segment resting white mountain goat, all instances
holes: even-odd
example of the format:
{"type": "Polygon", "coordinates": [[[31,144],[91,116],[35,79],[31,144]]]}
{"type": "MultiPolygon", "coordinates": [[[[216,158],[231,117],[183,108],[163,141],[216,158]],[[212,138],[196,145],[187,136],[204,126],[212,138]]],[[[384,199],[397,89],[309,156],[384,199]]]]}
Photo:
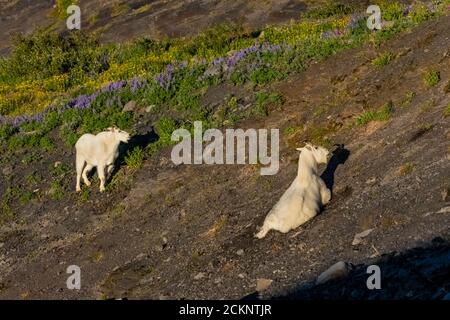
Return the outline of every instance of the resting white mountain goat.
{"type": "Polygon", "coordinates": [[[87,186],[91,185],[87,175],[93,167],[97,167],[97,170],[100,181],[100,190],[102,193],[105,189],[105,168],[109,175],[113,170],[115,161],[119,154],[119,149],[118,149],[120,142],[127,143],[130,137],[127,132],[114,128],[108,128],[106,131],[98,133],[97,135],[89,134],[83,134],[78,140],[75,146],[76,150],[76,169],[77,173],[76,190],[77,192],[81,191],[80,182],[82,176],[84,181],[87,186]]]}
{"type": "Polygon", "coordinates": [[[300,152],[297,176],[290,186],[271,210],[266,217],[262,227],[255,236],[260,239],[266,236],[269,230],[277,230],[283,233],[287,233],[308,221],[317,215],[321,207],[329,202],[332,194],[318,174],[318,164],[327,163],[328,159],[329,151],[322,147],[317,147],[307,143],[304,148],[297,148],[300,152]]]}

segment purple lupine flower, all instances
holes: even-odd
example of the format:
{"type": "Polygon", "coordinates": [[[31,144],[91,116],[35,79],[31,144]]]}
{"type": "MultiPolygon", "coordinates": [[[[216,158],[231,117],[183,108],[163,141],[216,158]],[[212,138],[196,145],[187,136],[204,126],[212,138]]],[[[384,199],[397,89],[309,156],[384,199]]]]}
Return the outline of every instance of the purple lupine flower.
{"type": "Polygon", "coordinates": [[[219,57],[214,59],[211,63],[210,67],[207,68],[205,72],[201,78],[213,76],[217,75],[221,73],[228,73],[232,72],[238,63],[249,55],[254,53],[259,54],[265,52],[274,53],[282,50],[285,45],[275,45],[268,42],[261,43],[263,44],[258,43],[246,48],[244,48],[229,55],[225,57],[219,57]]]}
{"type": "Polygon", "coordinates": [[[333,35],[332,30],[328,30],[328,31],[322,33],[321,36],[322,39],[328,39],[332,38],[333,35]]]}
{"type": "Polygon", "coordinates": [[[75,99],[74,108],[79,109],[83,109],[88,107],[89,105],[90,107],[90,101],[89,96],[85,95],[80,95],[82,96],[79,96],[75,99]]]}
{"type": "Polygon", "coordinates": [[[332,29],[334,30],[329,30],[321,34],[321,38],[326,39],[334,38],[339,37],[345,34],[345,32],[343,30],[339,29],[332,29]]]}
{"type": "Polygon", "coordinates": [[[425,5],[429,11],[430,10],[431,12],[435,12],[437,11],[437,7],[435,3],[429,2],[425,4],[425,5]]]}
{"type": "Polygon", "coordinates": [[[406,16],[410,14],[413,8],[413,5],[411,4],[409,5],[408,5],[404,8],[403,13],[404,16],[406,16]]]}
{"type": "Polygon", "coordinates": [[[114,82],[112,82],[106,86],[101,89],[101,92],[104,93],[110,93],[118,90],[126,86],[127,82],[128,81],[121,80],[120,81],[114,82]]]}
{"type": "MultiPolygon", "coordinates": [[[[54,106],[50,106],[44,111],[31,116],[25,116],[23,115],[12,118],[4,117],[0,115],[0,124],[8,124],[14,127],[18,127],[25,123],[33,122],[34,121],[38,122],[42,122],[48,113],[53,110],[57,110],[60,112],[70,109],[76,109],[81,110],[85,109],[90,108],[93,101],[102,93],[111,93],[116,91],[126,86],[128,82],[123,80],[121,80],[116,82],[112,82],[101,89],[89,95],[83,94],[71,100],[67,103],[62,106],[58,109],[54,106]]],[[[131,86],[132,90],[142,87],[145,83],[136,77],[131,80],[131,86]]]]}
{"type": "Polygon", "coordinates": [[[131,91],[132,92],[134,93],[145,85],[145,83],[141,78],[137,77],[133,77],[128,83],[130,87],[131,91]]]}
{"type": "Polygon", "coordinates": [[[168,90],[173,82],[174,78],[174,67],[172,64],[168,64],[162,73],[156,75],[154,79],[163,89],[168,90]]]}
{"type": "Polygon", "coordinates": [[[351,16],[351,17],[347,27],[348,29],[352,30],[358,27],[361,20],[364,19],[365,19],[365,15],[364,15],[360,13],[356,13],[351,16]]]}
{"type": "Polygon", "coordinates": [[[219,57],[219,58],[214,59],[212,63],[214,66],[223,64],[225,60],[223,57],[219,57]]]}

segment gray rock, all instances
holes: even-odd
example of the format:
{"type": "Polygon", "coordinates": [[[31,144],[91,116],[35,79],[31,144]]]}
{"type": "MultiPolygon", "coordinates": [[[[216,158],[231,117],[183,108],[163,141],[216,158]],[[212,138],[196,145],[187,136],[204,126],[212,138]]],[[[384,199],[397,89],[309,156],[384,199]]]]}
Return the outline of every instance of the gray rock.
{"type": "Polygon", "coordinates": [[[236,253],[237,255],[242,256],[244,254],[244,250],[243,249],[239,249],[236,253]]]}
{"type": "Polygon", "coordinates": [[[442,201],[447,202],[450,200],[450,191],[448,188],[443,190],[442,189],[441,196],[442,201]]]}
{"type": "Polygon", "coordinates": [[[145,258],[146,256],[146,254],[145,253],[142,253],[138,254],[135,258],[135,260],[141,260],[145,258]]]}
{"type": "Polygon", "coordinates": [[[363,241],[363,237],[364,238],[370,234],[373,230],[374,229],[368,229],[360,233],[356,234],[353,240],[352,245],[358,245],[363,241]]]}
{"type": "Polygon", "coordinates": [[[442,208],[438,211],[436,212],[439,213],[450,213],[450,206],[448,206],[443,208],[442,208]]]}
{"type": "Polygon", "coordinates": [[[259,278],[258,280],[257,278],[256,291],[259,292],[266,290],[269,286],[270,286],[273,281],[272,279],[259,278]]]}
{"type": "Polygon", "coordinates": [[[198,273],[198,274],[194,276],[194,280],[200,280],[204,278],[206,276],[205,273],[202,272],[198,273]]]}
{"type": "Polygon", "coordinates": [[[331,280],[343,278],[347,276],[351,268],[351,267],[348,263],[341,261],[333,265],[321,274],[319,276],[316,281],[317,285],[326,283],[327,282],[331,280]]]}
{"type": "Polygon", "coordinates": [[[221,66],[219,65],[213,65],[209,67],[208,67],[204,74],[206,77],[210,77],[219,75],[221,71],[221,66]]]}
{"type": "Polygon", "coordinates": [[[11,175],[13,171],[13,167],[9,166],[5,166],[2,170],[3,175],[7,176],[11,175]]]}
{"type": "Polygon", "coordinates": [[[366,179],[366,184],[372,184],[376,182],[376,177],[373,177],[369,178],[367,181],[366,179]]]}
{"type": "Polygon", "coordinates": [[[126,104],[122,110],[122,112],[124,112],[135,111],[136,107],[136,102],[132,100],[130,101],[126,104]]]}
{"type": "Polygon", "coordinates": [[[150,113],[155,107],[155,105],[151,105],[145,108],[145,112],[150,113]]]}

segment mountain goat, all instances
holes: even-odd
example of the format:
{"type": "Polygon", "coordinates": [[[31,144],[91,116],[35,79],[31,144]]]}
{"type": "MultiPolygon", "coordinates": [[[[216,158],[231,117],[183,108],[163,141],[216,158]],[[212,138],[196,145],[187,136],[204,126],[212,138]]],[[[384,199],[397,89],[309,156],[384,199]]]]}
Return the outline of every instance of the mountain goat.
{"type": "Polygon", "coordinates": [[[89,134],[85,134],[80,137],[75,145],[76,151],[76,169],[77,173],[76,190],[77,192],[81,191],[80,182],[82,176],[84,182],[87,186],[91,185],[87,175],[93,167],[97,167],[97,170],[100,181],[100,192],[105,191],[105,168],[109,175],[113,170],[115,161],[120,153],[118,149],[120,142],[127,143],[130,137],[128,133],[116,128],[109,128],[105,131],[101,132],[96,135],[89,134]]]}
{"type": "Polygon", "coordinates": [[[299,158],[297,176],[290,186],[271,210],[266,217],[262,227],[255,237],[260,239],[266,236],[267,232],[271,229],[286,233],[294,229],[308,221],[317,215],[321,207],[329,202],[331,198],[331,192],[326,186],[324,182],[318,174],[318,164],[326,164],[328,160],[329,151],[322,147],[317,147],[307,143],[304,148],[296,149],[301,152],[299,158]]]}

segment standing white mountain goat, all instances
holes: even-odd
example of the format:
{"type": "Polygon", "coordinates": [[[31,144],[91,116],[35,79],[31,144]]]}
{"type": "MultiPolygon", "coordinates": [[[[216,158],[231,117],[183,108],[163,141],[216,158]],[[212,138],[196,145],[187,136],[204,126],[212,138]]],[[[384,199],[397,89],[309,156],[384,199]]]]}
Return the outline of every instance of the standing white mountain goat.
{"type": "Polygon", "coordinates": [[[297,176],[290,186],[271,210],[266,217],[262,227],[255,236],[260,239],[266,236],[267,232],[272,229],[285,233],[303,224],[317,215],[321,207],[329,202],[331,198],[331,192],[326,186],[324,182],[318,174],[318,164],[326,164],[328,160],[329,151],[322,147],[317,147],[307,143],[304,148],[297,148],[300,152],[297,176]]]}
{"type": "Polygon", "coordinates": [[[89,134],[85,134],[80,137],[75,145],[76,151],[76,169],[77,173],[76,190],[77,192],[81,191],[80,182],[82,176],[84,181],[87,186],[91,185],[87,175],[93,167],[97,167],[97,170],[100,181],[100,190],[102,193],[105,189],[105,168],[109,175],[113,170],[115,161],[119,154],[119,149],[118,149],[120,142],[127,143],[130,137],[128,133],[116,128],[108,128],[106,131],[98,133],[97,135],[89,134]]]}

